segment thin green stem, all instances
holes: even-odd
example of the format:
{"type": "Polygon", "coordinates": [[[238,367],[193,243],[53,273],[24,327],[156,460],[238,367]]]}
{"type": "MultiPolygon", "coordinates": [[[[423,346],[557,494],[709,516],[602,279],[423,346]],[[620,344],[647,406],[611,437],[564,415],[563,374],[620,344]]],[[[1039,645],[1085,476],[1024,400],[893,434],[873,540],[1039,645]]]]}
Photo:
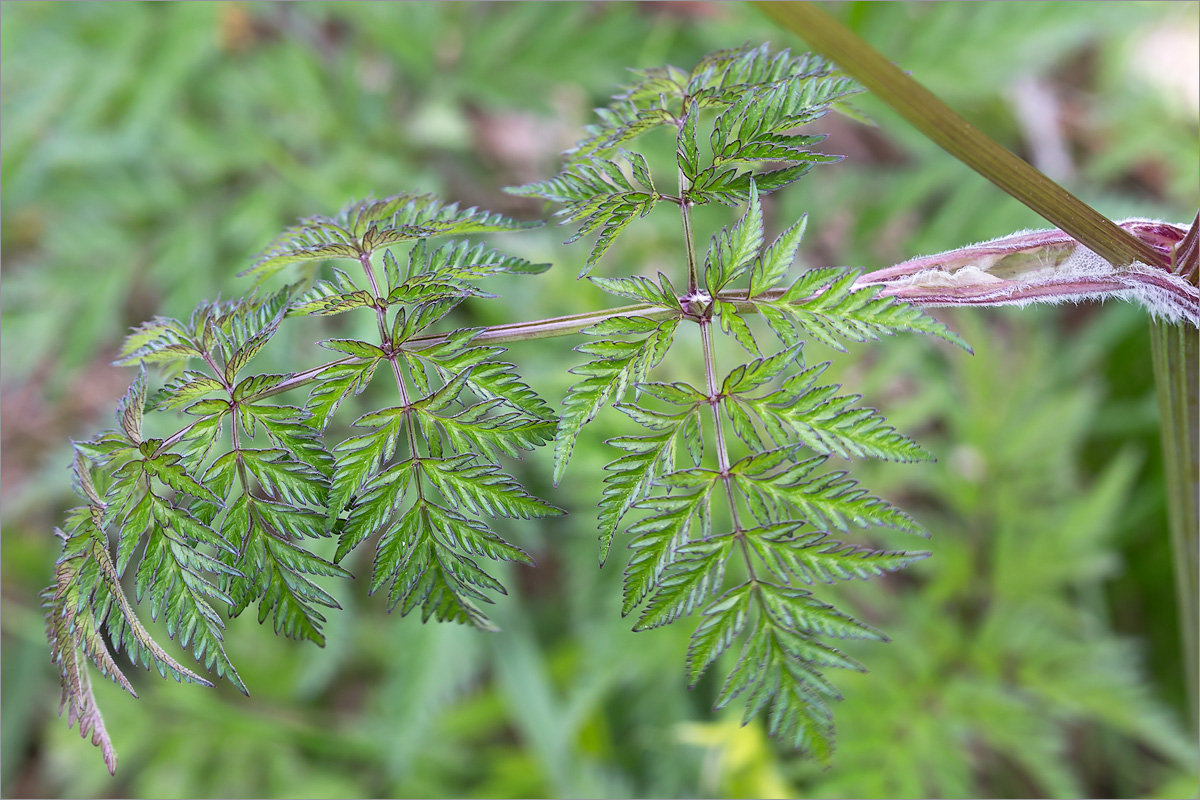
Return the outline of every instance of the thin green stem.
{"type": "MultiPolygon", "coordinates": [[[[387,332],[386,307],[380,294],[377,283],[370,260],[370,254],[360,254],[360,260],[368,279],[375,302],[376,316],[382,344],[387,353],[397,385],[401,403],[401,407],[405,409],[405,425],[412,459],[419,460],[417,440],[410,408],[412,404],[406,387],[399,361],[399,355],[393,351],[393,345],[387,332]]],[[[418,496],[423,497],[421,490],[421,483],[418,477],[417,484],[418,496]]]]}
{"type": "MultiPolygon", "coordinates": [[[[230,425],[232,450],[235,454],[235,466],[243,493],[248,494],[250,490],[250,484],[246,470],[246,466],[241,454],[238,402],[234,397],[234,382],[226,379],[224,371],[218,368],[210,353],[205,352],[203,358],[221,384],[229,399],[230,407],[230,425]]],[[[156,451],[156,456],[164,451],[175,442],[183,438],[193,425],[189,425],[174,436],[164,441],[156,451]]],[[[245,538],[242,543],[243,549],[246,544],[245,538]]],[[[239,559],[245,553],[239,552],[239,559]]]]}
{"type": "Polygon", "coordinates": [[[374,302],[381,343],[390,353],[391,347],[390,339],[387,332],[386,315],[386,307],[380,294],[370,258],[370,254],[361,252],[359,259],[370,285],[374,302]]]}
{"type": "Polygon", "coordinates": [[[203,359],[212,371],[217,380],[221,383],[222,387],[230,396],[232,401],[232,385],[225,377],[225,371],[217,365],[209,352],[203,352],[203,359]]]}
{"type": "MultiPolygon", "coordinates": [[[[238,415],[234,412],[230,417],[232,449],[235,454],[235,465],[243,493],[248,495],[250,491],[250,485],[244,460],[241,453],[240,440],[240,428],[238,415]]],[[[244,554],[248,541],[248,534],[242,541],[238,556],[240,560],[244,554]]]]}
{"type": "MultiPolygon", "coordinates": [[[[237,411],[238,401],[234,399],[233,382],[226,379],[224,372],[215,362],[210,353],[204,352],[203,358],[222,386],[229,398],[230,406],[230,425],[232,449],[236,453],[235,462],[238,475],[244,492],[249,492],[249,483],[244,462],[241,456],[239,419],[237,411]]],[[[177,434],[163,442],[156,451],[156,456],[164,451],[177,441],[182,439],[193,425],[189,425],[177,434]]]]}
{"type": "Polygon", "coordinates": [[[730,462],[720,409],[720,405],[723,400],[717,382],[717,373],[711,333],[712,319],[706,317],[699,321],[708,400],[713,419],[716,454],[720,478],[724,486],[730,510],[733,533],[741,548],[751,581],[757,582],[754,567],[739,518],[735,493],[730,475],[730,462]]]}
{"type": "Polygon", "coordinates": [[[345,364],[357,362],[363,360],[355,356],[348,356],[292,375],[280,383],[244,398],[244,402],[251,402],[268,397],[284,393],[293,389],[306,385],[316,379],[322,373],[332,367],[345,364]]]}
{"type": "MultiPolygon", "coordinates": [[[[495,344],[572,335],[576,334],[587,328],[609,319],[622,316],[636,315],[654,320],[664,320],[678,315],[678,312],[646,304],[634,304],[606,310],[518,323],[512,323],[484,328],[471,342],[478,344],[487,343],[495,344]]],[[[447,339],[447,335],[439,333],[413,337],[405,342],[405,348],[417,350],[430,348],[442,343],[447,339]]]]}
{"type": "Polygon", "coordinates": [[[717,384],[715,354],[712,342],[711,329],[712,319],[703,319],[699,322],[704,363],[708,401],[714,415],[715,435],[719,473],[723,476],[727,476],[730,465],[723,428],[719,414],[719,406],[722,400],[719,388],[717,384]]]}
{"type": "MultiPolygon", "coordinates": [[[[712,318],[706,314],[698,319],[700,329],[709,405],[712,412],[719,473],[727,496],[733,529],[743,553],[751,580],[757,582],[754,567],[742,531],[737,509],[736,498],[729,474],[730,465],[719,406],[721,401],[716,375],[715,353],[712,343],[711,330],[712,318]]],[[[687,294],[689,298],[695,296],[699,289],[699,279],[692,223],[690,213],[691,201],[687,199],[688,180],[680,167],[679,174],[680,207],[688,274],[687,294]]],[[[690,301],[682,306],[685,312],[691,312],[690,301]]]]}
{"type": "MultiPolygon", "coordinates": [[[[483,328],[473,340],[474,344],[496,344],[573,335],[608,319],[634,315],[658,321],[680,316],[680,312],[646,304],[633,304],[606,310],[518,323],[511,323],[483,328]]],[[[360,357],[348,356],[294,374],[280,383],[243,398],[242,402],[250,403],[302,387],[313,382],[325,371],[335,366],[361,362],[360,357]]],[[[757,302],[776,299],[783,294],[779,289],[760,293],[752,300],[747,299],[745,290],[718,294],[720,300],[731,303],[741,313],[757,313],[757,302]]],[[[443,343],[450,337],[444,332],[413,337],[404,343],[406,350],[425,350],[443,343]]],[[[161,453],[183,439],[196,423],[192,422],[163,441],[157,452],[161,453]]],[[[220,376],[221,371],[212,363],[213,370],[220,376]]]]}
{"type": "Polygon", "coordinates": [[[688,282],[687,289],[688,295],[694,295],[699,287],[699,280],[690,210],[692,203],[687,198],[686,192],[689,182],[680,167],[679,172],[679,189],[682,200],[679,204],[682,221],[688,273],[688,282]]]}

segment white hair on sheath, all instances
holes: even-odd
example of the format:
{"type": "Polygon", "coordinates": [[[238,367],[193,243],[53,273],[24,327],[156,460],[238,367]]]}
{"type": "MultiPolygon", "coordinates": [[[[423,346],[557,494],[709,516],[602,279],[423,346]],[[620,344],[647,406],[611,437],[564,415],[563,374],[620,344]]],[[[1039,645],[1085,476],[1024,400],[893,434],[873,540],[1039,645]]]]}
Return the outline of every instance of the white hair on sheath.
{"type": "MultiPolygon", "coordinates": [[[[924,306],[1001,305],[1059,304],[1064,302],[1101,301],[1114,298],[1140,304],[1154,317],[1172,323],[1185,321],[1197,326],[1200,291],[1183,277],[1139,262],[1117,269],[1095,252],[1078,244],[1062,262],[1039,267],[1006,279],[992,274],[985,268],[970,264],[951,270],[934,267],[887,281],[885,285],[891,290],[929,290],[933,296],[913,300],[924,306]],[[1071,290],[1070,284],[1088,281],[1103,281],[1119,285],[1093,291],[1071,290]],[[966,296],[938,295],[939,290],[973,289],[982,290],[966,296]],[[1028,290],[1063,285],[1064,292],[1032,295],[1028,290]]],[[[996,244],[1022,236],[1050,231],[1025,230],[959,249],[964,250],[996,244]]],[[[1137,218],[1121,222],[1157,223],[1157,220],[1137,218]]]]}

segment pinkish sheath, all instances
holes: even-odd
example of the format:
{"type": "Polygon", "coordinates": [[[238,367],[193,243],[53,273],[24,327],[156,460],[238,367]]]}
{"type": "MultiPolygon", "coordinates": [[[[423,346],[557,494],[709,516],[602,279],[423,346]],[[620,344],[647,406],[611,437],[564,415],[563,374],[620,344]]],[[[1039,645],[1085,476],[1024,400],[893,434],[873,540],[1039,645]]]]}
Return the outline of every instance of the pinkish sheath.
{"type": "MultiPolygon", "coordinates": [[[[1172,322],[1188,321],[1195,326],[1200,325],[1200,291],[1186,279],[1169,271],[1139,263],[1117,269],[1060,230],[1019,233],[932,256],[921,257],[861,276],[857,286],[883,286],[881,293],[921,306],[1019,305],[1116,298],[1140,302],[1156,317],[1172,322]]],[[[1157,221],[1134,219],[1120,223],[1121,227],[1163,253],[1169,263],[1175,246],[1184,239],[1186,227],[1157,221]]]]}

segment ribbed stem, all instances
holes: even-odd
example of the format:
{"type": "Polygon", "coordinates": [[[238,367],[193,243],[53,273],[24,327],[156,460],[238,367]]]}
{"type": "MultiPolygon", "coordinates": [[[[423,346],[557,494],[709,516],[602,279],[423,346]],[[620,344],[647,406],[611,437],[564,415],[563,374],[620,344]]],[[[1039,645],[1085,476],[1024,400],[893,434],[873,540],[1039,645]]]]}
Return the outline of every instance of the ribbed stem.
{"type": "Polygon", "coordinates": [[[1191,724],[1195,733],[1198,723],[1197,692],[1200,679],[1200,558],[1198,550],[1200,471],[1197,420],[1200,409],[1198,402],[1198,360],[1200,353],[1200,330],[1188,324],[1165,324],[1156,320],[1151,323],[1153,361],[1160,414],[1160,422],[1167,486],[1169,523],[1175,578],[1184,672],[1191,724]]]}

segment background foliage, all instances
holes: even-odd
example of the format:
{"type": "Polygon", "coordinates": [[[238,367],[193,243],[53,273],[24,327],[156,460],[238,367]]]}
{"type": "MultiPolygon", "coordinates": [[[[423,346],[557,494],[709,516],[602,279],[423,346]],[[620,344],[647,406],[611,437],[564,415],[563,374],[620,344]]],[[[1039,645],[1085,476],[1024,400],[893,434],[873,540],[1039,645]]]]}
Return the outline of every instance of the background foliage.
{"type": "MultiPolygon", "coordinates": [[[[242,292],[235,275],[295,217],[334,211],[348,198],[413,189],[530,218],[542,209],[499,188],[546,177],[629,67],[691,65],[711,49],[764,41],[805,49],[746,7],[726,4],[4,4],[2,13],[3,346],[2,791],[9,796],[550,796],[1135,796],[1195,794],[1195,747],[1185,735],[1147,326],[1138,309],[1118,307],[942,314],[977,350],[974,358],[909,336],[836,358],[831,377],[866,397],[940,458],[936,465],[884,465],[860,475],[932,531],[932,558],[903,575],[843,594],[894,642],[851,650],[872,673],[842,677],[837,760],[823,772],[766,740],[760,726],[712,715],[684,689],[685,629],[634,635],[619,615],[620,563],[595,569],[594,506],[606,451],[597,425],[582,435],[562,488],[550,491],[548,451],[522,466],[571,517],[503,524],[502,533],[538,559],[502,575],[511,592],[494,610],[502,636],[393,618],[357,584],[340,592],[324,650],[267,636],[248,618],[230,625],[227,646],[252,694],[178,686],[136,670],[140,702],[99,681],[96,688],[123,765],[114,783],[95,752],[53,715],[57,690],[36,601],[58,547],[50,532],[71,500],[68,441],[107,426],[131,371],[110,366],[125,330],[156,313],[185,315],[199,299],[242,292]]],[[[847,4],[830,9],[991,135],[1033,160],[1104,214],[1188,220],[1196,209],[1196,88],[1178,81],[1196,73],[1195,3],[847,4]],[[1048,140],[1020,110],[1032,101],[1061,124],[1048,140]]],[[[822,150],[849,156],[767,202],[768,235],[809,211],[803,263],[878,267],[1040,223],[865,97],[857,103],[881,128],[826,117],[814,127],[833,134],[822,150]]],[[[551,228],[505,241],[517,255],[558,265],[549,274],[501,286],[505,300],[474,306],[479,324],[590,311],[607,300],[573,279],[587,252],[558,246],[567,232],[551,228]]],[[[568,341],[515,344],[510,353],[539,393],[557,404],[572,381],[568,341]]],[[[617,244],[610,257],[655,270],[678,259],[676,230],[651,218],[617,244]]],[[[280,345],[280,359],[313,346],[298,338],[280,345]]],[[[732,221],[718,208],[697,227],[732,221]]]]}

